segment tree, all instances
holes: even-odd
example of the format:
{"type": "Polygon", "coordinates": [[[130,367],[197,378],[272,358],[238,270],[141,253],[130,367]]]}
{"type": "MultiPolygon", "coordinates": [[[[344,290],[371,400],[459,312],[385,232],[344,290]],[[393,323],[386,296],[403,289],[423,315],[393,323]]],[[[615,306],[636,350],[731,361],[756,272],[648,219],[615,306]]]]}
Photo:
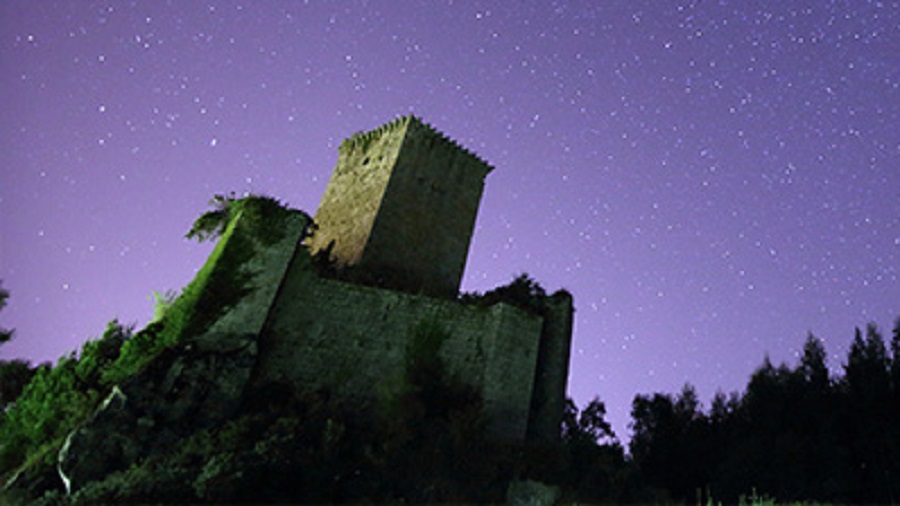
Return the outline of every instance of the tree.
{"type": "Polygon", "coordinates": [[[810,332],[803,347],[803,353],[800,363],[799,370],[803,378],[807,383],[823,389],[828,387],[829,378],[828,369],[826,364],[827,354],[822,341],[816,337],[810,332]]]}
{"type": "Polygon", "coordinates": [[[481,295],[476,293],[472,294],[464,294],[460,299],[465,303],[473,304],[485,307],[501,302],[510,304],[533,314],[544,316],[547,309],[547,294],[543,287],[526,273],[522,273],[507,285],[498,287],[481,295]]]}
{"type": "Polygon", "coordinates": [[[560,479],[565,487],[574,490],[579,501],[591,503],[622,502],[630,499],[624,496],[624,472],[626,467],[624,451],[618,441],[610,424],[605,420],[606,410],[604,403],[595,396],[580,413],[577,407],[571,399],[567,399],[564,411],[562,427],[563,446],[568,457],[568,464],[560,479]]]}
{"type": "MultiPolygon", "coordinates": [[[[0,416],[18,398],[25,386],[30,382],[36,371],[27,360],[16,359],[8,361],[0,359],[0,416]]],[[[14,330],[0,328],[0,345],[11,340],[14,334],[14,330]]],[[[2,287],[2,281],[0,281],[0,311],[6,306],[9,292],[2,287]]]]}
{"type": "Polygon", "coordinates": [[[676,399],[675,407],[675,414],[681,424],[686,427],[690,424],[698,419],[702,414],[700,407],[700,402],[697,395],[696,390],[691,384],[685,384],[680,393],[676,399]]]}
{"type": "Polygon", "coordinates": [[[640,478],[647,484],[667,490],[676,501],[708,502],[702,495],[709,489],[710,497],[727,502],[737,502],[739,497],[752,491],[784,501],[811,501],[867,503],[893,503],[900,499],[900,359],[900,320],[896,321],[889,354],[878,328],[870,323],[864,331],[857,329],[844,366],[844,377],[830,377],[823,342],[809,333],[798,364],[793,368],[785,364],[774,366],[768,357],[752,375],[743,396],[716,394],[708,415],[704,415],[691,388],[685,388],[679,396],[657,394],[635,398],[632,412],[634,435],[630,449],[640,478]]]}
{"type": "Polygon", "coordinates": [[[24,388],[31,380],[35,374],[37,369],[31,366],[30,362],[21,359],[7,360],[0,361],[0,413],[5,412],[8,407],[20,396],[24,388]]]}
{"type": "Polygon", "coordinates": [[[891,342],[892,359],[891,363],[892,389],[898,399],[900,399],[900,316],[895,321],[891,342]]]}
{"type": "Polygon", "coordinates": [[[898,317],[894,324],[891,342],[891,350],[892,354],[890,367],[891,375],[891,398],[890,405],[892,409],[887,413],[890,421],[888,437],[889,441],[888,455],[890,456],[890,463],[888,469],[893,486],[891,494],[891,501],[896,502],[900,496],[900,484],[896,483],[900,480],[900,317],[898,317]]]}
{"type": "Polygon", "coordinates": [[[720,390],[716,392],[711,403],[709,414],[709,420],[711,424],[725,424],[731,419],[738,410],[740,406],[740,398],[738,392],[733,392],[728,396],[720,390]]]}
{"type": "Polygon", "coordinates": [[[882,336],[874,324],[868,324],[864,338],[857,327],[845,367],[846,429],[850,442],[851,464],[856,474],[854,478],[856,489],[850,500],[862,502],[890,502],[892,491],[898,487],[892,483],[891,457],[888,453],[890,446],[888,434],[893,431],[890,416],[890,363],[882,336]]]}
{"type": "Polygon", "coordinates": [[[563,416],[562,439],[569,442],[582,441],[597,444],[604,440],[615,441],[616,436],[610,424],[605,420],[606,412],[605,404],[596,396],[580,413],[571,399],[566,399],[566,403],[563,416]]]}
{"type": "Polygon", "coordinates": [[[216,194],[209,202],[213,209],[204,213],[193,223],[192,227],[186,235],[187,239],[196,239],[200,242],[215,239],[223,234],[232,216],[232,210],[233,206],[238,200],[233,192],[228,195],[224,195],[216,194]]]}
{"type": "Polygon", "coordinates": [[[839,405],[829,375],[826,350],[821,340],[809,333],[804,344],[800,362],[792,372],[784,389],[788,412],[775,441],[783,441],[780,447],[788,449],[778,455],[786,472],[778,473],[776,482],[782,493],[793,499],[805,499],[813,497],[824,500],[836,500],[844,486],[840,479],[845,473],[843,469],[842,446],[840,442],[840,430],[839,405]]]}
{"type": "Polygon", "coordinates": [[[696,393],[692,386],[686,385],[675,399],[671,395],[655,394],[651,397],[638,395],[632,403],[632,426],[634,433],[630,447],[634,463],[640,476],[648,485],[670,492],[676,500],[686,501],[695,499],[697,491],[708,484],[707,472],[712,470],[705,434],[706,419],[700,411],[696,393]]]}
{"type": "Polygon", "coordinates": [[[201,242],[218,238],[223,235],[232,219],[239,214],[247,221],[254,238],[266,244],[277,242],[283,235],[287,216],[293,213],[298,213],[306,218],[306,224],[301,233],[301,239],[309,237],[315,228],[311,217],[302,211],[289,209],[277,199],[266,195],[256,194],[249,194],[240,199],[232,192],[227,195],[215,195],[209,202],[213,209],[202,214],[194,223],[186,235],[187,239],[196,239],[201,242]]]}
{"type": "MultiPolygon", "coordinates": [[[[14,331],[0,327],[0,344],[6,343],[11,340],[14,334],[14,331]]],[[[6,302],[9,296],[9,292],[2,287],[2,281],[0,281],[0,311],[6,306],[7,302],[6,302]]]]}
{"type": "Polygon", "coordinates": [[[890,389],[890,363],[882,336],[874,324],[868,324],[866,331],[866,336],[864,340],[860,328],[856,329],[855,336],[848,353],[848,360],[845,366],[845,378],[850,395],[862,399],[873,407],[876,403],[880,402],[890,389]]]}

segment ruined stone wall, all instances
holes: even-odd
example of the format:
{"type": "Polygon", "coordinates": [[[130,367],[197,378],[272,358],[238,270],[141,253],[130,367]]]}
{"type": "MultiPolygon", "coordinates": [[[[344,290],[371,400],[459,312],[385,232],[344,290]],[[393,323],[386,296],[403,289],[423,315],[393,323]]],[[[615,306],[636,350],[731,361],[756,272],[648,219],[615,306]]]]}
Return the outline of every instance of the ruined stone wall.
{"type": "MultiPolygon", "coordinates": [[[[501,302],[487,308],[461,304],[456,301],[347,283],[320,277],[312,267],[310,256],[300,241],[309,219],[299,212],[288,217],[285,236],[273,243],[252,242],[253,254],[240,268],[247,277],[249,292],[213,323],[204,336],[259,336],[259,359],[255,374],[257,385],[284,381],[303,392],[325,389],[340,397],[376,402],[401,383],[412,331],[422,323],[436,324],[450,335],[438,352],[450,378],[475,388],[482,395],[490,435],[513,440],[536,439],[554,440],[558,436],[566,385],[572,324],[572,302],[567,293],[556,294],[548,300],[549,312],[543,319],[501,302]]],[[[236,231],[248,226],[238,215],[228,227],[236,231]]],[[[226,233],[217,248],[231,249],[230,233],[226,233]]]]}
{"type": "Polygon", "coordinates": [[[483,309],[455,302],[319,278],[305,263],[304,255],[297,256],[282,286],[260,344],[259,383],[285,382],[303,391],[326,389],[335,395],[377,402],[378,398],[401,381],[411,331],[422,322],[437,323],[451,335],[440,347],[439,356],[452,377],[479,390],[484,400],[489,432],[493,436],[522,441],[526,436],[542,323],[542,319],[505,304],[483,309]]]}
{"type": "MultiPolygon", "coordinates": [[[[294,212],[287,216],[283,237],[271,244],[264,244],[260,241],[253,239],[252,226],[243,214],[239,214],[229,222],[229,233],[224,234],[215,248],[225,250],[233,248],[252,248],[247,261],[239,266],[241,278],[245,278],[247,293],[212,323],[205,333],[211,335],[258,335],[262,329],[269,311],[274,303],[277,291],[286,273],[290,260],[294,255],[309,224],[309,218],[304,213],[294,212]],[[238,231],[245,240],[242,244],[237,244],[229,239],[238,231]]],[[[216,263],[205,267],[211,269],[212,273],[224,267],[216,263]]],[[[213,262],[216,255],[211,255],[209,262],[213,262]]]]}
{"type": "Polygon", "coordinates": [[[573,299],[567,291],[559,291],[547,299],[547,313],[544,317],[534,381],[535,386],[532,398],[528,431],[529,439],[555,441],[559,436],[562,417],[565,405],[565,395],[568,378],[574,315],[573,299]]]}

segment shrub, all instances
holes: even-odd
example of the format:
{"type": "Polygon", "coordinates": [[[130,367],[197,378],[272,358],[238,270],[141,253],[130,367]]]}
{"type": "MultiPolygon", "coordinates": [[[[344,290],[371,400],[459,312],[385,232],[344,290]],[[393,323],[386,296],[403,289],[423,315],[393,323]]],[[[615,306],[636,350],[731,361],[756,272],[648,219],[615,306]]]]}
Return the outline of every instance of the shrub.
{"type": "Polygon", "coordinates": [[[129,338],[133,328],[122,325],[114,319],[108,324],[105,332],[99,339],[86,342],[77,357],[74,352],[61,358],[54,367],[39,367],[15,403],[4,415],[0,429],[0,474],[8,472],[36,454],[45,454],[42,460],[49,464],[55,456],[54,452],[45,452],[47,446],[57,447],[66,435],[92,411],[107,391],[100,378],[105,368],[118,358],[121,347],[129,338]]]}
{"type": "Polygon", "coordinates": [[[460,296],[461,302],[482,307],[488,307],[500,302],[504,302],[539,316],[546,316],[547,311],[546,292],[541,285],[527,274],[523,273],[518,276],[510,283],[496,288],[483,294],[476,293],[465,293],[460,296]]]}

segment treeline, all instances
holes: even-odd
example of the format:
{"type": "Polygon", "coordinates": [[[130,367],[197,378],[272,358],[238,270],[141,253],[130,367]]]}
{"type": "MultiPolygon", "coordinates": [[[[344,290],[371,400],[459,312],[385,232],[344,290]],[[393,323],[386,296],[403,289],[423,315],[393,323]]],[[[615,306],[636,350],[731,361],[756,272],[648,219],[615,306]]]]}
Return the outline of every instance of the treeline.
{"type": "Polygon", "coordinates": [[[743,394],[716,395],[707,411],[702,410],[694,389],[688,385],[677,395],[658,394],[636,396],[632,408],[633,439],[630,444],[633,471],[638,482],[657,491],[661,497],[690,502],[723,501],[734,502],[752,492],[786,501],[819,501],[843,503],[897,503],[900,499],[900,319],[896,320],[889,351],[882,333],[871,323],[864,333],[857,329],[840,375],[830,376],[822,341],[809,334],[798,364],[792,368],[784,364],[775,367],[768,359],[753,374],[743,394]]]}

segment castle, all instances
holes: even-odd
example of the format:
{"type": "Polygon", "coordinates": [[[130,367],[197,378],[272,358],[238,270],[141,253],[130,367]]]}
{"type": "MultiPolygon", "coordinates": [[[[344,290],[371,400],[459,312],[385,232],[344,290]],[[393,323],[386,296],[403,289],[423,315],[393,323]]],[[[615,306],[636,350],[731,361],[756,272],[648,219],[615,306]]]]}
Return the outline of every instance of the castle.
{"type": "MultiPolygon", "coordinates": [[[[563,291],[545,297],[540,315],[503,302],[484,307],[461,303],[457,296],[485,178],[492,167],[414,116],[406,116],[343,141],[339,149],[339,159],[315,217],[316,227],[312,238],[304,238],[309,218],[294,214],[287,233],[277,241],[258,248],[246,268],[253,291],[213,324],[210,333],[259,335],[258,363],[253,381],[256,385],[287,384],[300,391],[323,391],[364,402],[375,402],[403,371],[412,333],[426,324],[446,334],[436,354],[451,377],[481,393],[489,435],[516,441],[557,439],[564,405],[573,317],[572,297],[563,291]],[[362,284],[323,276],[314,267],[310,252],[329,255],[338,267],[361,271],[369,282],[362,284]]],[[[217,247],[230,248],[227,232],[217,247]]],[[[239,215],[229,227],[243,227],[239,215]]]]}
{"type": "Polygon", "coordinates": [[[529,285],[523,300],[507,287],[474,301],[457,295],[486,175],[492,167],[411,115],[367,133],[355,135],[340,145],[339,160],[314,221],[302,211],[286,209],[270,198],[232,200],[227,212],[211,212],[219,239],[208,260],[163,317],[127,342],[146,347],[164,335],[174,342],[116,383],[95,412],[67,436],[58,453],[58,473],[70,493],[164,452],[201,429],[219,426],[237,416],[247,401],[288,402],[284,395],[326,396],[353,407],[356,415],[367,415],[416,388],[413,370],[431,374],[451,391],[477,393],[487,437],[515,442],[559,440],[564,407],[573,319],[572,297],[563,290],[549,296],[529,285]]]}

